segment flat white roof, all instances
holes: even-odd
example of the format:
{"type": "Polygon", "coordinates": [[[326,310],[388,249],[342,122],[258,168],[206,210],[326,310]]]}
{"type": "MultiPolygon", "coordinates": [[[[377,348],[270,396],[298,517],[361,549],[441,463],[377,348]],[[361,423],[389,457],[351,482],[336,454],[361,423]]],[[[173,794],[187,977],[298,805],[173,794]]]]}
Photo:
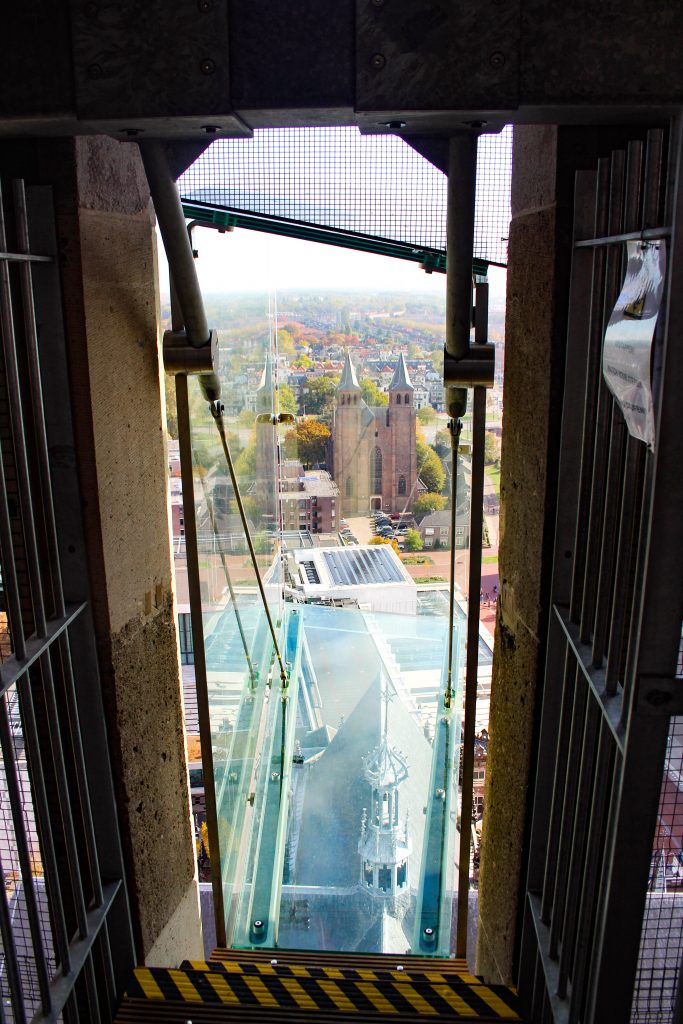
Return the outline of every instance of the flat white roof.
{"type": "Polygon", "coordinates": [[[390,545],[355,545],[346,547],[327,547],[292,552],[300,568],[305,585],[320,586],[326,590],[349,587],[379,586],[383,587],[400,585],[414,587],[413,581],[393,549],[390,545]]]}

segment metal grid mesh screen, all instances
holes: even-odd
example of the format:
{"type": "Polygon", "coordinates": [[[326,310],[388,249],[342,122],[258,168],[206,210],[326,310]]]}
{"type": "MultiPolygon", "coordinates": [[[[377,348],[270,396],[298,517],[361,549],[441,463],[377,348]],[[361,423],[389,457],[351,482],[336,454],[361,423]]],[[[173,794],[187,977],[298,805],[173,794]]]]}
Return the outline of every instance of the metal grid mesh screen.
{"type": "Polygon", "coordinates": [[[631,1020],[636,1024],[672,1021],[679,979],[679,968],[683,951],[683,717],[674,717],[671,721],[653,848],[631,1020]]]}
{"type": "MultiPolygon", "coordinates": [[[[0,857],[24,1002],[28,1020],[41,1009],[41,1003],[36,966],[36,955],[31,935],[25,890],[19,861],[16,837],[6,777],[7,767],[3,760],[0,764],[0,857]]],[[[52,938],[49,907],[37,829],[17,690],[13,685],[0,699],[5,705],[10,728],[17,784],[20,796],[22,813],[31,864],[31,883],[33,887],[43,948],[50,974],[54,974],[56,967],[52,938]]],[[[0,994],[7,1020],[15,1020],[10,1001],[10,992],[5,963],[5,951],[0,946],[0,994]]]]}
{"type": "MultiPolygon", "coordinates": [[[[446,251],[446,176],[401,139],[392,135],[362,135],[356,127],[333,128],[256,129],[253,139],[218,140],[185,173],[178,182],[182,199],[409,244],[417,247],[446,251]]],[[[510,192],[512,129],[510,125],[497,135],[483,135],[479,142],[474,249],[472,257],[503,265],[507,260],[507,238],[510,215],[510,192]]]]}

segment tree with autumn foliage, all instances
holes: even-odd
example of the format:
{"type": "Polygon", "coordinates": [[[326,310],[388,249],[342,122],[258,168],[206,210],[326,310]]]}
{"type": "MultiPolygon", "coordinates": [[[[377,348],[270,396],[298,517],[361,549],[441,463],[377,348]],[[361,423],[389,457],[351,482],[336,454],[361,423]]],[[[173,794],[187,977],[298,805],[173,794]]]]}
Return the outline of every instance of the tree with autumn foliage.
{"type": "Polygon", "coordinates": [[[388,538],[376,536],[369,540],[369,545],[381,545],[388,544],[392,546],[397,555],[400,554],[400,549],[395,538],[388,538]]]}
{"type": "Polygon", "coordinates": [[[413,504],[413,513],[416,518],[421,517],[433,511],[443,511],[446,507],[447,503],[447,499],[443,496],[437,493],[430,493],[428,492],[418,497],[413,504]]]}
{"type": "Polygon", "coordinates": [[[284,442],[284,454],[287,459],[298,459],[306,466],[325,461],[327,443],[332,432],[325,423],[309,418],[300,420],[286,435],[284,442]]]}

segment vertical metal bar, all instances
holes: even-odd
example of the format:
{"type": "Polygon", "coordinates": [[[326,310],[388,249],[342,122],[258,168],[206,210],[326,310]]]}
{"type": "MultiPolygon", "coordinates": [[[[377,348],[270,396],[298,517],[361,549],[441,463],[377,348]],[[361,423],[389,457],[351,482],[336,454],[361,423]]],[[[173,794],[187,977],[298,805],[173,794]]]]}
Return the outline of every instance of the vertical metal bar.
{"type": "Polygon", "coordinates": [[[179,373],[176,377],[176,399],[183,499],[189,598],[195,661],[195,673],[200,741],[210,848],[215,851],[212,864],[212,884],[217,945],[226,945],[226,926],[220,863],[220,849],[217,822],[217,809],[205,653],[202,607],[192,466],[192,450],[187,377],[179,373]]]}
{"type": "Polygon", "coordinates": [[[78,1001],[76,992],[74,988],[64,1007],[64,1015],[66,1024],[80,1024],[80,1015],[78,1005],[78,1001]]]}
{"type": "MultiPolygon", "coordinates": [[[[567,983],[573,964],[574,943],[577,927],[578,901],[582,878],[586,865],[586,841],[590,818],[596,749],[596,742],[600,727],[601,711],[590,694],[587,705],[579,772],[571,850],[566,887],[565,915],[558,978],[558,997],[565,1000],[567,993],[567,983]]],[[[605,783],[605,779],[595,779],[596,786],[605,783]]]]}
{"type": "MultiPolygon", "coordinates": [[[[552,796],[548,825],[543,837],[547,839],[545,847],[545,862],[542,883],[541,918],[545,924],[550,924],[553,915],[559,852],[559,839],[563,814],[569,746],[573,723],[572,713],[575,699],[576,683],[576,670],[574,661],[567,647],[566,640],[561,634],[556,618],[551,613],[550,622],[550,633],[558,638],[552,646],[561,646],[564,659],[562,692],[557,716],[553,721],[556,744],[553,755],[553,760],[547,763],[555,765],[552,774],[552,796]]],[[[550,661],[545,671],[550,672],[550,661]]]]}
{"type": "Polygon", "coordinates": [[[634,637],[624,751],[624,766],[616,799],[612,801],[606,853],[608,868],[602,879],[604,894],[596,929],[596,944],[586,1022],[626,1020],[630,1012],[633,988],[628,986],[635,976],[658,801],[669,731],[669,717],[643,714],[636,704],[638,678],[646,674],[670,679],[675,674],[680,645],[682,605],[680,561],[671,554],[683,550],[683,476],[680,472],[680,397],[683,392],[683,355],[677,334],[683,318],[683,119],[678,118],[671,132],[673,168],[669,187],[674,198],[668,285],[664,318],[661,385],[656,413],[657,432],[654,456],[649,456],[652,487],[641,534],[647,554],[630,635],[634,637]],[[616,976],[623,980],[619,987],[608,984],[616,976]]]}
{"type": "MultiPolygon", "coordinates": [[[[580,635],[582,643],[590,643],[594,627],[597,597],[597,573],[603,536],[607,464],[607,438],[611,414],[612,398],[602,376],[599,359],[596,369],[597,375],[597,415],[596,419],[590,505],[588,528],[585,572],[582,587],[583,598],[581,608],[580,635]]],[[[618,149],[612,153],[611,165],[608,232],[613,233],[619,231],[622,222],[625,167],[625,153],[618,149]]],[[[601,355],[604,330],[618,292],[621,251],[614,252],[611,246],[607,252],[605,278],[599,345],[601,355]]]]}
{"type": "MultiPolygon", "coordinates": [[[[579,621],[583,596],[583,585],[586,567],[586,553],[593,467],[593,456],[595,440],[595,397],[598,388],[602,351],[602,335],[603,315],[602,300],[605,276],[606,250],[601,248],[593,251],[593,268],[590,295],[590,307],[584,393],[582,397],[583,411],[583,426],[581,434],[581,460],[578,511],[576,519],[573,546],[573,571],[570,601],[570,618],[574,623],[579,621]]],[[[610,165],[609,160],[603,159],[598,162],[598,169],[594,225],[592,229],[595,237],[607,234],[609,210],[609,191],[610,165]]]]}
{"type": "MultiPolygon", "coordinates": [[[[20,269],[29,386],[40,481],[55,612],[58,617],[66,613],[52,492],[46,432],[32,280],[32,269],[29,262],[23,262],[20,269]]],[[[68,636],[64,631],[59,638],[62,671],[66,698],[66,710],[70,739],[75,761],[75,776],[80,800],[82,821],[91,873],[91,880],[96,905],[102,905],[103,895],[81,735],[68,636]]],[[[18,251],[26,254],[30,253],[30,243],[24,181],[14,180],[13,185],[18,251]]]]}
{"type": "Polygon", "coordinates": [[[101,1016],[100,1012],[98,991],[92,955],[92,951],[87,958],[83,969],[83,973],[85,980],[89,1013],[89,1024],[101,1024],[101,1016]]]}
{"type": "MultiPolygon", "coordinates": [[[[615,621],[615,635],[611,640],[605,681],[607,692],[615,692],[619,681],[624,685],[624,706],[628,707],[628,691],[632,677],[632,662],[635,655],[634,639],[635,633],[631,630],[631,638],[625,651],[624,625],[627,613],[627,599],[629,621],[633,617],[637,600],[636,592],[646,554],[644,546],[637,543],[641,522],[649,500],[651,481],[649,476],[652,466],[642,443],[629,437],[627,472],[633,481],[632,489],[622,522],[623,540],[620,536],[620,556],[615,584],[625,606],[618,609],[621,621],[615,621]]],[[[663,132],[659,130],[648,131],[645,155],[645,170],[640,224],[643,229],[658,218],[661,199],[663,132]]]]}
{"type": "Polygon", "coordinates": [[[454,358],[462,358],[468,354],[472,317],[472,257],[474,242],[474,213],[476,188],[477,136],[475,132],[463,131],[452,136],[449,143],[447,222],[448,268],[446,284],[446,349],[454,358]]]}
{"type": "Polygon", "coordinates": [[[44,1013],[49,1013],[51,1006],[49,978],[34,886],[30,854],[26,834],[22,802],[5,695],[0,699],[0,740],[5,778],[10,805],[14,835],[21,873],[26,909],[35,961],[39,990],[44,1013]]]}
{"type": "Polygon", "coordinates": [[[108,918],[106,918],[101,928],[100,934],[98,938],[101,955],[103,973],[106,987],[109,1011],[109,1015],[113,1017],[115,1007],[117,1002],[116,993],[116,983],[109,930],[108,918]]]}
{"type": "Polygon", "coordinates": [[[602,539],[600,547],[592,646],[592,664],[598,668],[602,667],[608,636],[608,626],[611,619],[618,526],[622,512],[624,461],[624,454],[626,442],[626,426],[622,415],[615,402],[611,401],[611,416],[607,462],[607,473],[603,514],[602,539]]]}
{"type": "MultiPolygon", "coordinates": [[[[48,557],[56,616],[63,616],[64,608],[61,572],[51,491],[49,462],[45,434],[43,407],[31,265],[27,260],[19,265],[22,299],[25,343],[30,387],[26,389],[30,396],[34,427],[42,500],[42,509],[45,520],[48,557]]],[[[18,252],[28,254],[30,250],[25,190],[23,180],[13,180],[13,193],[18,252]]]]}
{"type": "Polygon", "coordinates": [[[575,675],[574,698],[571,719],[571,731],[568,750],[567,766],[559,834],[557,838],[558,853],[553,902],[553,910],[550,926],[549,953],[553,960],[557,958],[559,946],[563,939],[567,876],[571,851],[571,844],[575,820],[578,777],[584,731],[585,713],[587,698],[587,685],[580,669],[570,669],[570,676],[575,675]]]}
{"type": "Polygon", "coordinates": [[[606,814],[610,792],[609,782],[614,776],[613,756],[618,756],[618,750],[604,721],[601,721],[598,738],[598,748],[592,804],[589,819],[589,829],[586,847],[585,871],[579,902],[577,927],[574,945],[574,965],[572,979],[572,990],[577,994],[570,1004],[569,1024],[576,1024],[582,1018],[586,989],[586,981],[592,957],[592,940],[599,880],[603,863],[606,814]]]}
{"type": "MultiPolygon", "coordinates": [[[[555,616],[551,614],[549,621],[538,763],[549,767],[538,775],[535,786],[527,881],[527,891],[541,895],[541,919],[546,924],[550,922],[556,865],[557,847],[553,839],[558,833],[570,726],[571,690],[567,677],[567,650],[566,639],[555,616]]],[[[580,437],[584,415],[583,403],[590,323],[590,304],[585,297],[590,295],[595,273],[595,259],[592,251],[577,249],[573,259],[570,284],[565,381],[562,416],[561,469],[558,484],[557,514],[553,564],[552,594],[555,602],[566,608],[570,603],[574,557],[574,544],[579,503],[578,479],[581,465],[581,449],[575,438],[580,437]]],[[[598,177],[596,171],[577,172],[575,183],[573,240],[590,236],[595,228],[598,177]]],[[[536,948],[537,938],[532,915],[527,911],[524,926],[524,941],[536,948]]]]}
{"type": "MultiPolygon", "coordinates": [[[[11,426],[15,453],[18,485],[35,622],[38,636],[46,636],[46,620],[42,576],[32,502],[30,478],[22,408],[22,391],[18,366],[14,330],[10,329],[3,336],[3,344],[11,426]]],[[[55,696],[50,655],[47,651],[39,659],[57,785],[75,907],[80,934],[87,935],[87,918],[78,855],[78,849],[71,811],[66,767],[59,729],[59,715],[55,696]]],[[[5,234],[2,198],[0,194],[0,247],[4,247],[5,234]]],[[[9,298],[9,290],[2,281],[2,299],[9,298]]],[[[11,310],[6,314],[11,324],[11,310]]]]}
{"type": "MultiPolygon", "coordinates": [[[[469,594],[467,624],[467,650],[465,680],[465,705],[463,735],[463,778],[461,798],[461,822],[460,835],[456,956],[466,957],[472,815],[472,802],[474,767],[474,745],[478,675],[479,626],[483,527],[484,458],[486,414],[486,388],[480,386],[473,388],[473,431],[470,509],[470,529],[469,594]]],[[[476,285],[476,303],[475,340],[484,344],[488,337],[488,285],[482,283],[476,285]]],[[[455,551],[456,535],[451,537],[451,552],[455,551]]],[[[457,468],[454,463],[452,470],[455,478],[457,468]]]]}
{"type": "MultiPolygon", "coordinates": [[[[624,455],[627,439],[627,430],[623,416],[617,405],[613,403],[602,543],[594,629],[592,658],[594,666],[601,667],[615,622],[622,620],[622,608],[625,597],[614,585],[614,580],[621,520],[628,512],[629,495],[626,490],[627,482],[624,465],[624,455]]],[[[627,148],[625,198],[621,228],[626,232],[637,228],[641,193],[642,142],[631,141],[627,148]]],[[[625,256],[622,248],[622,276],[625,269],[625,256]]]]}
{"type": "MultiPolygon", "coordinates": [[[[477,133],[464,131],[452,135],[449,145],[447,220],[447,244],[448,270],[446,284],[446,350],[453,357],[462,358],[468,354],[471,325],[472,299],[472,259],[474,235],[474,216],[476,185],[477,133]]],[[[453,420],[461,419],[466,409],[467,389],[460,387],[446,387],[445,392],[446,411],[453,420]]]]}
{"type": "MultiPolygon", "coordinates": [[[[21,707],[21,712],[30,765],[33,790],[35,795],[37,819],[40,824],[40,837],[52,906],[57,947],[64,972],[70,968],[67,933],[61,891],[61,884],[50,825],[50,817],[45,784],[29,679],[26,675],[17,684],[21,707]]],[[[12,531],[8,505],[4,459],[0,447],[0,543],[4,588],[7,595],[13,646],[17,658],[24,658],[26,653],[19,586],[14,556],[12,531]]],[[[9,346],[14,336],[9,275],[6,261],[0,261],[0,313],[3,343],[9,346]]],[[[5,249],[4,213],[0,188],[0,248],[5,249]]]]}
{"type": "MultiPolygon", "coordinates": [[[[653,129],[648,131],[646,141],[644,186],[643,197],[643,207],[640,227],[643,229],[656,226],[660,222],[661,191],[664,133],[662,129],[653,129]]],[[[665,219],[668,223],[672,214],[668,210],[665,214],[665,219]]]]}
{"type": "Polygon", "coordinates": [[[16,949],[7,899],[7,887],[4,872],[4,868],[0,859],[0,935],[4,957],[4,966],[9,985],[9,992],[13,1015],[13,1021],[23,1023],[26,1019],[24,1004],[23,991],[17,959],[16,949]]]}

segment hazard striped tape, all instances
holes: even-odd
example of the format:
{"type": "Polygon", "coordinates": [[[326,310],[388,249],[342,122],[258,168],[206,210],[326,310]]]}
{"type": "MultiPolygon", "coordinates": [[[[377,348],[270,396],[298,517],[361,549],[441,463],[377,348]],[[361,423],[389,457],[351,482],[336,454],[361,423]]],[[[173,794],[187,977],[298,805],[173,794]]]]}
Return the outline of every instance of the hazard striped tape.
{"type": "Polygon", "coordinates": [[[255,974],[261,976],[284,976],[310,978],[329,978],[335,980],[368,981],[412,981],[442,984],[481,985],[481,979],[465,970],[448,971],[430,970],[413,970],[408,961],[401,969],[393,968],[339,967],[315,965],[304,965],[276,960],[269,962],[264,960],[258,961],[227,960],[215,961],[187,960],[181,965],[181,969],[208,971],[216,971],[233,974],[255,974]]]}
{"type": "MultiPolygon", "coordinates": [[[[444,980],[429,981],[403,977],[404,971],[390,978],[349,978],[339,969],[339,977],[330,976],[328,967],[318,976],[300,973],[241,972],[218,970],[179,970],[155,968],[137,968],[126,993],[127,998],[143,998],[154,1001],[171,1001],[189,1004],[208,1004],[308,1011],[412,1015],[421,1017],[456,1016],[471,1019],[519,1021],[515,993],[501,986],[487,986],[479,982],[469,984],[444,975],[444,980]]],[[[304,968],[308,973],[314,968],[304,968]]]]}

